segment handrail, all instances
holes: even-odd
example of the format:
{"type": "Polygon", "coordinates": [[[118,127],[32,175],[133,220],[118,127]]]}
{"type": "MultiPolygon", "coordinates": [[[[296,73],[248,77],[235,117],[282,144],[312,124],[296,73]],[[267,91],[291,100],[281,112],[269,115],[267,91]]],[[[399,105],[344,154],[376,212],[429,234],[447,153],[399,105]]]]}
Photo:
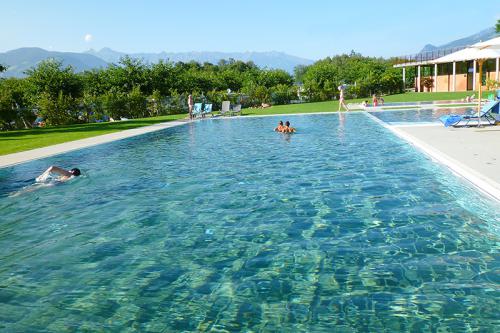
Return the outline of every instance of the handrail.
{"type": "Polygon", "coordinates": [[[467,44],[463,46],[459,46],[451,48],[444,48],[438,49],[431,51],[421,52],[417,54],[400,56],[394,58],[394,65],[400,65],[412,63],[413,64],[423,63],[431,61],[452,53],[459,51],[468,47],[467,44]]]}

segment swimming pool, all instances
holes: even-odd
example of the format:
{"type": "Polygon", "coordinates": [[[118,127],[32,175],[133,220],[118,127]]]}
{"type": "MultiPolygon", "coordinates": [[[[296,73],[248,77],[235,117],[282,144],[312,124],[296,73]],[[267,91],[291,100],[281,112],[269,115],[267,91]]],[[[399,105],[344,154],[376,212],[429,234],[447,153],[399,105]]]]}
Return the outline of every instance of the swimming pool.
{"type": "Polygon", "coordinates": [[[421,123],[440,123],[439,118],[444,115],[453,114],[464,114],[473,110],[473,108],[446,108],[424,109],[413,109],[393,110],[389,110],[369,112],[372,115],[389,124],[395,125],[421,123]]]}
{"type": "Polygon", "coordinates": [[[498,324],[499,206],[429,160],[362,113],[287,117],[300,131],[290,137],[272,131],[279,118],[273,117],[204,121],[28,163],[0,170],[0,329],[7,331],[62,331],[85,330],[120,331],[306,331],[461,331],[474,330],[493,331],[498,324]],[[35,189],[27,184],[50,164],[81,167],[85,175],[66,184],[35,189]]]}

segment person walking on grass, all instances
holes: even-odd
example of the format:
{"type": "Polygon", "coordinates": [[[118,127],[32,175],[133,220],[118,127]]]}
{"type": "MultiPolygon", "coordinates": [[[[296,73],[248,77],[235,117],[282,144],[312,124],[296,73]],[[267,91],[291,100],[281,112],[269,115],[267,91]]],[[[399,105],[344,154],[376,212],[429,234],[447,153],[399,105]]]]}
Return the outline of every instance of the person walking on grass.
{"type": "Polygon", "coordinates": [[[338,111],[341,111],[341,107],[345,108],[346,111],[350,111],[349,110],[345,103],[345,98],[344,93],[345,89],[345,85],[340,85],[338,88],[338,89],[340,92],[339,103],[339,107],[338,111]]]}

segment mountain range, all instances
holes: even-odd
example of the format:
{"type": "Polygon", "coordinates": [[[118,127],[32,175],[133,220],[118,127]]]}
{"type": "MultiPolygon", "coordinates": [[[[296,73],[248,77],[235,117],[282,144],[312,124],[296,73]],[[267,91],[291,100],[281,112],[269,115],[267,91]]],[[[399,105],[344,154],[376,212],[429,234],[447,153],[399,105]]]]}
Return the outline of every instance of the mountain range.
{"type": "MultiPolygon", "coordinates": [[[[41,61],[48,58],[53,58],[62,61],[64,65],[72,65],[77,72],[92,69],[105,67],[112,63],[118,62],[121,57],[127,55],[137,58],[142,58],[145,62],[154,63],[162,59],[177,62],[187,62],[191,61],[216,63],[222,59],[231,59],[246,61],[252,61],[260,67],[283,69],[291,73],[296,66],[313,64],[313,60],[298,57],[281,52],[272,51],[268,52],[173,52],[147,53],[128,53],[116,51],[109,48],[104,48],[98,51],[92,49],[82,53],[72,52],[62,52],[50,51],[34,47],[26,47],[0,53],[0,64],[8,66],[7,72],[1,73],[0,77],[25,77],[25,71],[35,66],[41,61]]],[[[488,28],[477,33],[439,46],[428,44],[419,52],[425,52],[440,49],[473,44],[482,40],[487,40],[496,37],[495,28],[488,28]]]]}
{"type": "Polygon", "coordinates": [[[0,75],[4,77],[20,77],[25,76],[24,72],[33,67],[43,60],[50,58],[61,60],[66,65],[71,65],[78,72],[93,68],[99,68],[108,66],[108,63],[102,59],[92,55],[84,53],[48,51],[40,48],[32,47],[26,47],[4,52],[6,53],[0,53],[0,64],[7,66],[7,71],[0,75]]]}
{"type": "Polygon", "coordinates": [[[474,44],[481,41],[485,41],[496,37],[496,32],[494,27],[489,28],[479,32],[463,38],[455,40],[451,42],[441,45],[437,46],[430,44],[425,45],[423,49],[419,52],[422,53],[432,51],[439,49],[443,49],[452,48],[460,46],[465,46],[474,44]]]}
{"type": "Polygon", "coordinates": [[[207,62],[215,64],[222,59],[232,59],[244,61],[251,61],[260,67],[283,69],[289,72],[293,72],[293,69],[298,65],[308,65],[313,63],[313,60],[298,57],[281,52],[274,51],[268,52],[171,52],[149,53],[127,53],[115,51],[109,48],[104,48],[98,51],[90,50],[84,53],[93,55],[102,59],[110,63],[117,63],[121,57],[128,55],[134,58],[140,58],[151,63],[155,63],[162,59],[174,62],[184,62],[195,61],[201,63],[207,62]]]}
{"type": "Polygon", "coordinates": [[[177,62],[181,61],[183,62],[196,61],[201,63],[208,62],[216,64],[219,60],[232,58],[236,60],[248,61],[252,61],[260,67],[283,69],[291,73],[296,66],[313,64],[313,60],[297,57],[281,52],[236,52],[232,53],[226,52],[193,52],[175,53],[171,52],[151,53],[129,53],[119,52],[108,48],[104,48],[98,51],[92,49],[82,53],[68,52],[55,52],[33,47],[26,47],[0,53],[0,63],[8,67],[7,71],[1,74],[2,77],[21,77],[25,76],[25,71],[35,66],[41,61],[48,58],[53,58],[62,61],[64,65],[71,65],[78,72],[95,68],[107,67],[111,63],[117,63],[122,56],[128,55],[135,58],[140,58],[149,63],[155,63],[162,59],[177,62]]]}

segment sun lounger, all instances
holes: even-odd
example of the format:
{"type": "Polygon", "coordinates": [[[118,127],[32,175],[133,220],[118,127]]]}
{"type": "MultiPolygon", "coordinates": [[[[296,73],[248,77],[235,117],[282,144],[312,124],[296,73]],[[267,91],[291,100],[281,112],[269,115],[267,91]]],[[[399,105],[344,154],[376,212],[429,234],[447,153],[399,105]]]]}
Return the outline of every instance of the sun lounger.
{"type": "Polygon", "coordinates": [[[220,112],[220,115],[223,116],[230,114],[230,101],[224,101],[223,100],[222,105],[220,112]]]}
{"type": "Polygon", "coordinates": [[[192,113],[194,118],[201,116],[202,112],[202,103],[195,103],[193,107],[193,109],[192,113]]]}
{"type": "Polygon", "coordinates": [[[202,114],[203,117],[207,115],[212,113],[212,104],[205,104],[203,109],[202,114]]]}
{"type": "Polygon", "coordinates": [[[496,120],[492,113],[499,114],[499,107],[500,101],[488,101],[482,108],[479,114],[479,120],[476,112],[463,115],[448,115],[440,117],[441,122],[447,127],[452,126],[456,127],[461,126],[467,126],[471,120],[475,120],[479,123],[481,120],[485,120],[491,125],[495,124],[496,120]]]}
{"type": "Polygon", "coordinates": [[[232,115],[239,114],[241,115],[242,109],[242,108],[241,104],[238,104],[236,105],[232,108],[231,113],[232,115]]]}

